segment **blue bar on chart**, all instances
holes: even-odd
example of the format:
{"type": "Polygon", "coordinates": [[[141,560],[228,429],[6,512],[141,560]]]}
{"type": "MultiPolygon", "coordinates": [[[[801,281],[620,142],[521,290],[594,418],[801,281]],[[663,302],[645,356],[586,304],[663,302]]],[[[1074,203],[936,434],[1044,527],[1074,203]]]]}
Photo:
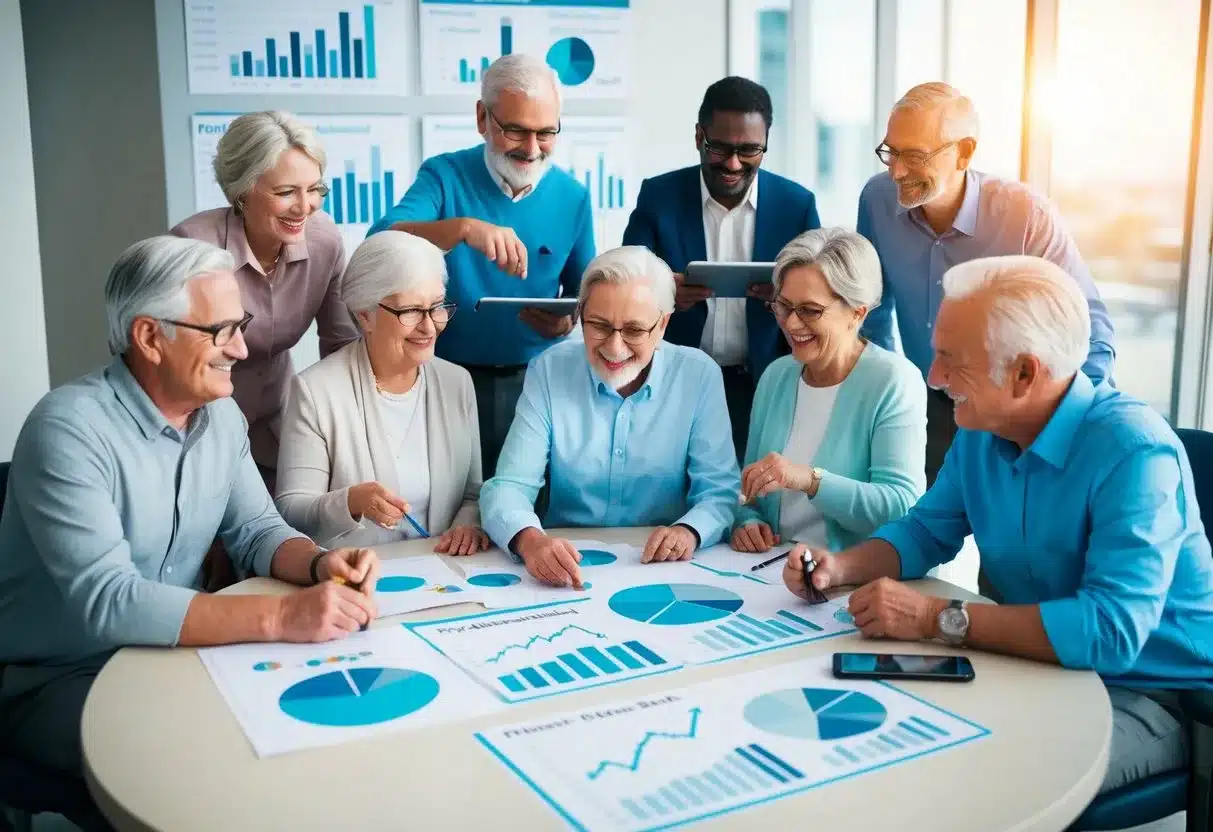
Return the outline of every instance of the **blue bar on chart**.
{"type": "Polygon", "coordinates": [[[513,32],[512,19],[509,17],[502,17],[500,23],[500,38],[501,56],[512,55],[513,37],[513,32]]]}
{"type": "MultiPolygon", "coordinates": [[[[805,635],[822,631],[824,627],[786,610],[780,610],[776,618],[761,620],[745,614],[738,614],[729,619],[726,623],[707,628],[694,637],[697,642],[716,652],[734,652],[745,647],[771,646],[783,642],[803,639],[805,635]]],[[[622,207],[621,201],[615,207],[622,207]]]]}
{"type": "Polygon", "coordinates": [[[276,51],[276,41],[272,38],[265,38],[266,59],[265,57],[270,77],[277,77],[278,71],[278,61],[276,51]]]}
{"type": "Polygon", "coordinates": [[[315,77],[315,68],[313,51],[311,45],[305,45],[303,49],[304,59],[304,77],[311,78],[315,77]]]}
{"type": "Polygon", "coordinates": [[[524,692],[527,688],[536,689],[611,676],[629,670],[642,670],[667,664],[665,659],[639,642],[630,641],[600,649],[592,646],[581,647],[559,655],[550,661],[539,663],[537,667],[524,667],[498,677],[502,685],[509,691],[516,693],[524,692]]]}
{"type": "Polygon", "coordinates": [[[330,180],[330,192],[324,197],[323,208],[337,224],[366,224],[375,222],[383,216],[394,197],[394,170],[382,170],[382,153],[379,144],[370,146],[370,181],[360,181],[354,159],[345,159],[343,172],[330,180]],[[383,198],[386,193],[387,202],[383,198]]]}
{"type": "Polygon", "coordinates": [[[344,209],[342,179],[335,177],[332,181],[330,193],[326,195],[323,207],[326,212],[330,213],[335,223],[340,224],[344,224],[344,209]]]}
{"type": "Polygon", "coordinates": [[[363,43],[361,39],[355,38],[353,42],[354,76],[359,78],[363,77],[363,65],[364,61],[363,50],[363,43]]]}
{"type": "Polygon", "coordinates": [[[754,743],[746,746],[740,746],[700,773],[675,779],[654,789],[649,793],[620,799],[619,804],[627,813],[638,820],[649,820],[674,813],[725,802],[740,795],[745,796],[771,790],[777,786],[804,779],[805,775],[798,769],[761,745],[754,743]]]}
{"type": "Polygon", "coordinates": [[[241,68],[240,63],[240,56],[232,55],[230,59],[230,65],[231,75],[234,77],[239,77],[241,68]]]}
{"type": "Polygon", "coordinates": [[[931,742],[935,741],[935,738],[919,727],[908,721],[903,721],[897,724],[900,729],[922,740],[931,742]]]}
{"type": "Polygon", "coordinates": [[[349,16],[348,12],[340,12],[338,16],[339,20],[339,40],[341,56],[341,76],[349,79],[351,70],[351,50],[349,24],[349,16]]]}
{"type": "Polygon", "coordinates": [[[338,55],[336,50],[330,50],[329,55],[329,77],[335,78],[339,76],[338,65],[338,55]]]}
{"type": "MultiPolygon", "coordinates": [[[[292,78],[347,78],[372,79],[377,77],[374,7],[366,3],[362,8],[363,37],[357,38],[351,31],[351,11],[338,11],[336,42],[338,49],[327,49],[331,31],[322,28],[313,30],[314,44],[303,44],[303,34],[298,31],[290,31],[284,44],[289,43],[289,48],[279,49],[279,40],[271,36],[264,37],[265,65],[269,77],[292,78]]],[[[255,77],[250,50],[230,56],[231,64],[230,69],[233,76],[255,77]]]]}
{"type": "Polygon", "coordinates": [[[266,77],[266,64],[264,59],[256,59],[255,64],[255,77],[266,77]]]}
{"type": "Polygon", "coordinates": [[[279,75],[282,77],[289,77],[289,70],[290,68],[288,56],[283,55],[279,57],[279,75]]]}
{"type": "Polygon", "coordinates": [[[366,58],[366,78],[376,78],[376,64],[374,30],[373,6],[365,5],[363,9],[364,15],[364,39],[366,58]]]}
{"type": "Polygon", "coordinates": [[[570,175],[582,182],[588,192],[596,197],[596,210],[608,210],[624,208],[624,179],[614,174],[607,174],[605,155],[600,153],[592,170],[579,171],[575,166],[567,168],[570,175]],[[595,177],[597,181],[595,188],[595,177]]]}
{"type": "Polygon", "coordinates": [[[300,35],[297,31],[292,31],[289,36],[290,42],[290,60],[291,76],[297,78],[302,76],[302,65],[301,42],[300,35]]]}
{"type": "Polygon", "coordinates": [[[374,217],[377,221],[384,214],[384,206],[382,200],[382,179],[380,147],[374,144],[371,149],[371,178],[372,208],[374,217]]]}
{"type": "Polygon", "coordinates": [[[317,61],[318,77],[323,78],[327,77],[326,57],[327,53],[326,46],[326,32],[322,29],[316,29],[314,34],[315,38],[315,53],[317,61]]]}
{"type": "Polygon", "coordinates": [[[353,160],[346,160],[345,167],[345,183],[347,203],[347,222],[352,223],[358,222],[357,215],[357,187],[355,170],[355,166],[353,160]]]}
{"type": "Polygon", "coordinates": [[[244,76],[247,77],[253,76],[253,59],[251,51],[244,51],[242,54],[242,67],[244,76]]]}

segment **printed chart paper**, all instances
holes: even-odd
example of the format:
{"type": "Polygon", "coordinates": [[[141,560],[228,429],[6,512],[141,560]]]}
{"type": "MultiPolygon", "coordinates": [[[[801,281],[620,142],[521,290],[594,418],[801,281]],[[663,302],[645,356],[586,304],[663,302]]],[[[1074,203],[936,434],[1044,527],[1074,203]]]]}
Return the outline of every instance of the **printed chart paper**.
{"type": "Polygon", "coordinates": [[[434,555],[389,559],[381,562],[381,575],[376,586],[374,597],[380,617],[463,603],[477,603],[481,600],[478,593],[456,575],[441,558],[434,555]]]}
{"type": "Polygon", "coordinates": [[[726,543],[696,551],[693,562],[702,567],[707,567],[729,577],[746,576],[751,580],[777,585],[782,584],[782,573],[786,558],[755,572],[750,570],[755,566],[790,550],[790,546],[776,546],[764,553],[751,553],[737,552],[726,543]]]}
{"type": "Polygon", "coordinates": [[[401,627],[387,627],[351,635],[343,640],[323,645],[287,644],[232,645],[199,650],[199,656],[259,757],[345,742],[359,738],[470,718],[499,709],[502,704],[468,677],[401,627]]]}
{"type": "MultiPolygon", "coordinates": [[[[491,566],[460,565],[469,586],[477,592],[482,603],[490,609],[514,608],[560,600],[579,600],[594,594],[602,578],[609,575],[613,584],[642,577],[642,572],[635,577],[623,573],[640,566],[641,550],[627,544],[610,544],[589,540],[570,540],[583,556],[580,563],[584,589],[580,590],[550,586],[532,576],[523,564],[513,562],[506,553],[498,549],[492,550],[496,563],[491,566]]],[[[477,563],[484,563],[484,558],[478,558],[477,563]]]]}
{"type": "Polygon", "coordinates": [[[703,820],[954,747],[989,734],[989,730],[881,682],[834,680],[827,658],[818,657],[762,671],[479,732],[476,738],[577,830],[649,830],[703,820]]]}

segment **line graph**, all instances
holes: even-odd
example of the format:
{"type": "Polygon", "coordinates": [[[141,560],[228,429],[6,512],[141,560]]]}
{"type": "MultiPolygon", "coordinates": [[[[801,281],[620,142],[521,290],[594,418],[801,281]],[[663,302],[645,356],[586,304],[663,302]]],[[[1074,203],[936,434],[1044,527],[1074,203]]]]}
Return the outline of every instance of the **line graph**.
{"type": "Polygon", "coordinates": [[[637,771],[645,749],[652,740],[659,739],[693,739],[697,736],[699,719],[702,711],[699,707],[694,707],[689,710],[690,722],[688,729],[685,733],[655,732],[648,731],[638,744],[634,752],[630,763],[621,763],[609,760],[600,762],[596,768],[587,773],[587,778],[592,781],[600,777],[607,769],[612,768],[633,772],[637,771]]]}
{"type": "Polygon", "coordinates": [[[493,656],[486,659],[486,663],[497,663],[512,650],[528,650],[538,642],[551,643],[557,638],[571,631],[578,631],[598,639],[608,638],[605,634],[594,631],[575,625],[568,625],[553,633],[549,636],[537,635],[531,637],[525,642],[521,644],[511,644],[504,647],[493,656]]]}

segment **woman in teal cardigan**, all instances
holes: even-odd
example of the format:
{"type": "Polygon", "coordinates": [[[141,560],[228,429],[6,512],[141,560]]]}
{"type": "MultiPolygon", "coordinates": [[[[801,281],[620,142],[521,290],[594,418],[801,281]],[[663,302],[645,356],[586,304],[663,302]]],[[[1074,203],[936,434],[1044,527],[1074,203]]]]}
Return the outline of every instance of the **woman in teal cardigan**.
{"type": "Polygon", "coordinates": [[[867,342],[858,333],[867,312],[881,302],[882,274],[877,252],[863,236],[840,228],[822,228],[800,234],[779,253],[774,272],[775,297],[769,304],[793,352],[772,363],[763,374],[755,392],[742,477],[742,499],[731,542],[737,551],[764,552],[783,540],[836,551],[863,541],[880,526],[903,516],[925,490],[926,388],[920,372],[908,359],[867,342]]]}

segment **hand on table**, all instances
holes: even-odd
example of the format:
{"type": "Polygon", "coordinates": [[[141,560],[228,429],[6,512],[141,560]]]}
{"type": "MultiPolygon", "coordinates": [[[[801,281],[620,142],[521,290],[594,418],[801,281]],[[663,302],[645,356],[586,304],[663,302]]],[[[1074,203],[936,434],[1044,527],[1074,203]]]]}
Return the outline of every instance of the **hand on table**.
{"type": "Polygon", "coordinates": [[[563,337],[572,331],[574,324],[572,315],[560,315],[536,308],[523,308],[518,315],[519,320],[526,324],[545,338],[552,340],[563,337]]]}
{"type": "Polygon", "coordinates": [[[820,592],[841,583],[836,562],[836,556],[824,550],[811,550],[803,544],[798,544],[791,549],[784,566],[783,575],[784,583],[791,592],[802,599],[808,601],[812,600],[812,595],[805,583],[803,569],[806,557],[811,558],[816,565],[812,573],[813,587],[820,592]]]}
{"type": "Polygon", "coordinates": [[[743,471],[741,480],[743,504],[778,490],[797,490],[806,492],[812,485],[814,478],[811,467],[794,464],[777,452],[770,452],[764,458],[749,465],[743,471]]]}
{"type": "Polygon", "coordinates": [[[528,528],[518,535],[515,548],[532,576],[550,585],[561,587],[571,586],[575,589],[584,589],[579,568],[581,556],[578,550],[567,539],[550,537],[538,529],[528,528]]]}
{"type": "Polygon", "coordinates": [[[735,551],[750,553],[759,553],[768,551],[780,542],[780,536],[773,533],[771,528],[766,522],[754,522],[740,527],[733,532],[730,544],[735,551]]]}
{"type": "Polygon", "coordinates": [[[685,283],[685,274],[674,274],[676,289],[675,306],[678,311],[685,311],[693,306],[714,296],[714,291],[710,288],[705,286],[685,283]]]}
{"type": "Polygon", "coordinates": [[[433,552],[441,554],[458,555],[471,555],[489,548],[490,542],[488,537],[483,530],[478,527],[469,525],[463,525],[449,529],[439,537],[433,552]]]}
{"type": "Polygon", "coordinates": [[[411,508],[407,502],[378,482],[370,481],[349,488],[347,497],[348,509],[352,518],[358,520],[365,518],[385,529],[393,530],[411,508]]]}
{"type": "Polygon", "coordinates": [[[659,527],[652,532],[646,543],[642,556],[642,563],[687,560],[691,559],[699,543],[695,533],[685,526],[676,525],[669,527],[659,527]]]}
{"type": "Polygon", "coordinates": [[[527,249],[511,228],[494,225],[477,219],[468,219],[468,227],[464,239],[467,245],[482,253],[491,261],[495,262],[499,268],[509,274],[525,279],[527,274],[527,249]]]}
{"type": "Polygon", "coordinates": [[[343,637],[368,625],[378,615],[372,596],[381,569],[378,557],[372,549],[343,548],[326,553],[317,564],[316,574],[320,580],[315,586],[304,588],[280,599],[276,640],[288,642],[321,642],[343,637]]]}
{"type": "Polygon", "coordinates": [[[848,608],[863,636],[870,638],[886,638],[910,641],[926,639],[934,635],[939,600],[923,594],[899,581],[885,577],[870,583],[853,592],[850,597],[848,608]]]}

